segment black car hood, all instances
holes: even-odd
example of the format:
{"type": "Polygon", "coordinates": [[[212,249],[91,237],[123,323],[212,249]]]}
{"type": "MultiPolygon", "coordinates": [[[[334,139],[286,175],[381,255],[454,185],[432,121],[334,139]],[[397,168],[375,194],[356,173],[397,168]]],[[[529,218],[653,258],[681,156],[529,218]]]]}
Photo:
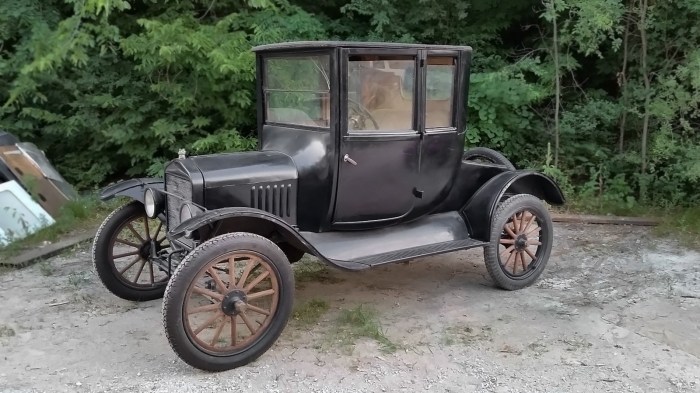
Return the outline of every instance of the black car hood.
{"type": "Polygon", "coordinates": [[[196,165],[203,175],[205,188],[209,189],[231,185],[253,184],[263,182],[271,182],[291,180],[297,178],[297,171],[293,160],[288,156],[282,153],[273,151],[257,151],[253,152],[247,152],[220,154],[191,157],[192,162],[196,165]]]}

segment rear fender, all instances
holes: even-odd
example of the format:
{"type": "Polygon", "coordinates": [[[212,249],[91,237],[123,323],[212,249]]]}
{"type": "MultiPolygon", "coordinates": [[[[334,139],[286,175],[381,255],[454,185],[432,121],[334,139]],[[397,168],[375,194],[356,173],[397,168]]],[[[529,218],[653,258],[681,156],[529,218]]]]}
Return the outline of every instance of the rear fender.
{"type": "Polygon", "coordinates": [[[168,235],[172,238],[186,237],[202,241],[225,233],[236,232],[250,232],[267,238],[277,243],[286,242],[298,249],[319,256],[318,252],[300,235],[296,229],[277,216],[258,209],[242,207],[232,207],[206,211],[181,223],[169,231],[168,235]]]}
{"type": "Polygon", "coordinates": [[[164,183],[163,179],[157,178],[137,178],[123,181],[106,187],[100,192],[100,200],[107,201],[117,196],[125,196],[143,203],[143,196],[146,188],[154,188],[160,190],[164,190],[164,183]]]}
{"type": "Polygon", "coordinates": [[[556,183],[545,175],[531,171],[512,171],[502,173],[492,178],[481,187],[477,191],[464,206],[460,212],[464,218],[472,238],[483,241],[489,241],[491,222],[499,203],[505,194],[530,194],[544,200],[553,205],[561,205],[565,203],[564,195],[556,183]]]}

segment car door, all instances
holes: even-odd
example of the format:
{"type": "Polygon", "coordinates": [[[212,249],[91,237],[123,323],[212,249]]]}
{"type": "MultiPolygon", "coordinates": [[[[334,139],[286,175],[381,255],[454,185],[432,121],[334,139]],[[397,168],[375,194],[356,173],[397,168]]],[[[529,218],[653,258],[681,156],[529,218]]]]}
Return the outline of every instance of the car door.
{"type": "Polygon", "coordinates": [[[362,229],[375,228],[396,223],[412,211],[416,197],[415,192],[418,179],[421,135],[418,129],[416,97],[420,97],[420,85],[417,81],[418,49],[385,51],[353,49],[343,49],[341,53],[341,87],[339,160],[336,199],[333,221],[334,229],[362,229]]]}
{"type": "Polygon", "coordinates": [[[423,192],[423,196],[414,208],[414,214],[421,214],[432,210],[449,194],[460,166],[464,143],[464,124],[463,113],[464,97],[465,75],[458,75],[459,63],[467,61],[458,51],[432,50],[421,53],[421,57],[425,58],[423,70],[425,87],[421,98],[422,106],[420,110],[422,114],[420,130],[424,133],[421,148],[420,180],[418,187],[423,192]]]}

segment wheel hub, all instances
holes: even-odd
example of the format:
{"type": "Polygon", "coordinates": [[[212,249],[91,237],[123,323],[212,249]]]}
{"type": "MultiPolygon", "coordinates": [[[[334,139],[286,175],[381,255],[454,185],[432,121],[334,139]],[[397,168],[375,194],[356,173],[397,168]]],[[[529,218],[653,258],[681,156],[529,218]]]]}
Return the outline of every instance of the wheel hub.
{"type": "Polygon", "coordinates": [[[224,314],[231,316],[240,314],[241,312],[245,312],[247,305],[247,297],[244,291],[240,290],[233,290],[224,296],[221,303],[221,308],[224,314]]]}
{"type": "Polygon", "coordinates": [[[157,256],[159,252],[163,249],[158,242],[152,239],[143,242],[139,249],[139,255],[143,258],[147,260],[150,258],[157,256]]]}
{"type": "Polygon", "coordinates": [[[151,243],[150,241],[146,241],[140,246],[139,250],[139,254],[142,258],[147,259],[150,257],[151,253],[151,243]]]}
{"type": "Polygon", "coordinates": [[[518,235],[514,242],[515,249],[519,251],[523,250],[527,247],[528,243],[528,241],[527,236],[523,235],[518,235]]]}

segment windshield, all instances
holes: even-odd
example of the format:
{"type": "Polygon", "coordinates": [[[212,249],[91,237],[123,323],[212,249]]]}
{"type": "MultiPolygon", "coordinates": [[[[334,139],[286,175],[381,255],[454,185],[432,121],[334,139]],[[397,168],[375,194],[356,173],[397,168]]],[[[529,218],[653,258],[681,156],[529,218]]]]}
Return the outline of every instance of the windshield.
{"type": "Polygon", "coordinates": [[[272,57],[265,59],[263,92],[265,105],[265,122],[270,123],[279,123],[328,128],[330,124],[330,84],[329,73],[330,63],[328,55],[316,55],[316,56],[272,57]]]}

